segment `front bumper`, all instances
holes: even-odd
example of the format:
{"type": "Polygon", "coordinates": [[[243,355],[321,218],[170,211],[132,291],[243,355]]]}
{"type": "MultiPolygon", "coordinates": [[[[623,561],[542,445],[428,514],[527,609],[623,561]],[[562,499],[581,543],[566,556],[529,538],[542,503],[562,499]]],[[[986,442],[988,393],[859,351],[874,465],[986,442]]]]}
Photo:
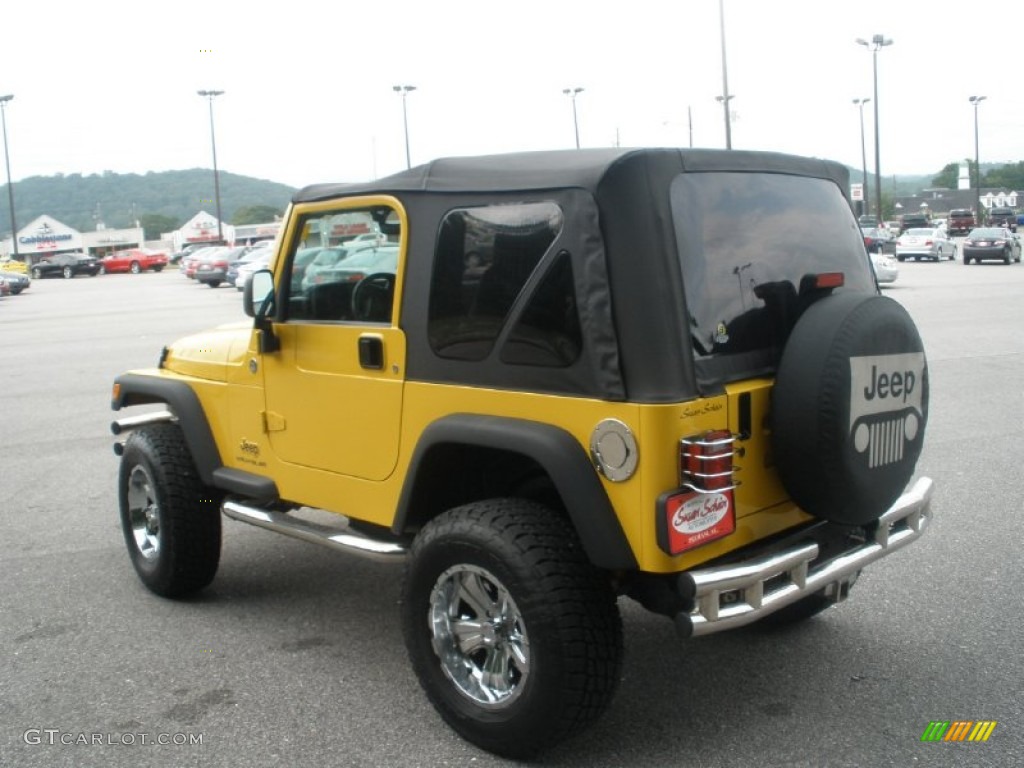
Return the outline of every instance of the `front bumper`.
{"type": "Polygon", "coordinates": [[[727,565],[690,571],[678,576],[678,591],[692,599],[693,609],[674,616],[678,632],[684,637],[701,636],[750,624],[788,605],[822,591],[841,599],[862,568],[914,541],[921,536],[930,518],[930,501],[933,485],[929,478],[920,478],[910,491],[899,498],[879,520],[871,539],[827,559],[818,561],[820,546],[814,542],[800,543],[770,554],[727,565]]]}

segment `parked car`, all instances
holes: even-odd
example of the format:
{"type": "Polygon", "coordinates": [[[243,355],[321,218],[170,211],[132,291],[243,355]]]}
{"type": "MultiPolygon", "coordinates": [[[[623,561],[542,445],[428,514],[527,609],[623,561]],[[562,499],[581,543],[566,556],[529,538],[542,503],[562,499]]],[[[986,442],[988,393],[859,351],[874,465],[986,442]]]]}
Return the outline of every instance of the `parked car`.
{"type": "Polygon", "coordinates": [[[196,249],[182,258],[178,269],[189,279],[194,279],[200,259],[211,256],[227,248],[226,246],[204,246],[206,247],[196,249]]]}
{"type": "Polygon", "coordinates": [[[879,226],[877,216],[868,214],[863,214],[858,217],[858,224],[863,228],[875,228],[879,226]]]}
{"type": "Polygon", "coordinates": [[[7,272],[11,272],[23,274],[28,274],[28,265],[22,260],[8,258],[6,259],[0,260],[0,271],[7,272]]]}
{"type": "Polygon", "coordinates": [[[1014,233],[1017,231],[1017,217],[1012,208],[1006,207],[994,207],[989,211],[988,220],[988,226],[993,227],[1003,227],[1014,233]]]}
{"type": "Polygon", "coordinates": [[[251,250],[247,245],[234,248],[222,249],[207,249],[198,259],[195,271],[195,279],[200,283],[205,284],[212,288],[216,288],[222,283],[227,281],[228,272],[232,264],[244,257],[251,250]]]}
{"type": "Polygon", "coordinates": [[[82,252],[71,252],[45,256],[31,267],[31,274],[33,279],[38,279],[60,276],[69,279],[81,274],[94,276],[100,272],[99,260],[82,252]]]}
{"type": "Polygon", "coordinates": [[[100,274],[129,272],[136,274],[146,271],[161,272],[170,260],[166,252],[149,249],[136,248],[117,251],[104,257],[100,261],[100,274]]]}
{"type": "Polygon", "coordinates": [[[341,261],[349,257],[356,249],[352,249],[342,246],[322,247],[305,269],[301,284],[303,289],[307,289],[319,282],[317,276],[321,271],[334,267],[341,261]]]}
{"type": "Polygon", "coordinates": [[[983,227],[972,230],[963,243],[963,261],[965,265],[974,261],[979,263],[984,260],[1001,260],[1005,263],[1021,262],[1021,244],[1016,235],[1005,228],[999,227],[983,227]]]}
{"type": "Polygon", "coordinates": [[[246,280],[257,270],[267,266],[272,258],[274,251],[272,248],[259,248],[253,253],[257,254],[253,260],[240,264],[237,270],[237,275],[235,281],[235,288],[241,292],[244,288],[246,280]]]}
{"type": "Polygon", "coordinates": [[[6,281],[10,289],[12,295],[17,295],[31,286],[31,281],[27,274],[17,272],[5,271],[0,271],[0,278],[6,281]]]}
{"type": "Polygon", "coordinates": [[[225,281],[231,285],[236,286],[238,281],[238,271],[245,265],[251,262],[258,260],[265,255],[265,248],[260,246],[253,245],[249,247],[246,253],[239,258],[229,263],[226,274],[225,281]]]}
{"type": "Polygon", "coordinates": [[[879,253],[883,251],[885,247],[891,243],[893,238],[890,232],[886,228],[872,227],[863,227],[862,225],[861,229],[866,249],[870,252],[875,252],[879,253]]]}
{"type": "Polygon", "coordinates": [[[919,260],[923,258],[938,261],[945,257],[951,260],[956,258],[957,245],[951,240],[943,229],[931,228],[915,228],[906,231],[897,238],[896,245],[896,256],[898,261],[903,261],[908,258],[919,260]]]}
{"type": "Polygon", "coordinates": [[[932,226],[927,215],[920,213],[909,213],[901,216],[900,223],[900,234],[901,234],[912,228],[928,228],[932,226]]]}
{"type": "Polygon", "coordinates": [[[891,256],[877,252],[871,252],[870,256],[876,279],[879,284],[890,284],[896,281],[899,273],[896,262],[891,256]]]}
{"type": "Polygon", "coordinates": [[[953,209],[949,211],[947,231],[951,236],[966,235],[974,228],[975,224],[973,212],[969,209],[953,209]]]}

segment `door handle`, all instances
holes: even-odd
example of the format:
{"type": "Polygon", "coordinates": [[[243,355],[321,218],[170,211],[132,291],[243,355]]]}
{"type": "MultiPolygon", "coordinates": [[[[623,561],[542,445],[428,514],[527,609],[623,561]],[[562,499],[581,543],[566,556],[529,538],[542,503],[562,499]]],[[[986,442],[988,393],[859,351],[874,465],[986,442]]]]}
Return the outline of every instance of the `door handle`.
{"type": "Polygon", "coordinates": [[[358,349],[359,363],[364,369],[379,370],[384,369],[384,349],[382,336],[374,335],[365,335],[358,338],[358,349]]]}

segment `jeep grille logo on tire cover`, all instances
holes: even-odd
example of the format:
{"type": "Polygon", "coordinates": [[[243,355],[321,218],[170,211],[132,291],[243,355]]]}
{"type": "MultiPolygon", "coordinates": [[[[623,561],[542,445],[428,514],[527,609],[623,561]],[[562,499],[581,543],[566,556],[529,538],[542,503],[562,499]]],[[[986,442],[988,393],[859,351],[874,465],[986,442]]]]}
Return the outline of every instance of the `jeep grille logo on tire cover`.
{"type": "Polygon", "coordinates": [[[857,453],[867,453],[869,469],[898,462],[903,458],[905,444],[916,438],[923,420],[922,405],[922,394],[925,371],[925,357],[923,353],[898,354],[850,358],[851,382],[850,407],[850,431],[857,453]]]}

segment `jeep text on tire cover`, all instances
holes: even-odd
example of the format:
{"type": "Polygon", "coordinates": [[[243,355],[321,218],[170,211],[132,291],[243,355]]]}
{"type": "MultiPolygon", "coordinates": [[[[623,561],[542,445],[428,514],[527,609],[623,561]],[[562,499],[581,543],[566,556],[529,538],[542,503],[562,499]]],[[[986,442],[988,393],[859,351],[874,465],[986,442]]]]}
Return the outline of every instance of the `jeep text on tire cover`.
{"type": "Polygon", "coordinates": [[[251,320],[171,342],[155,366],[116,377],[112,407],[156,404],[160,409],[116,420],[121,523],[138,577],[156,594],[177,597],[203,588],[214,578],[220,553],[220,515],[361,556],[405,563],[400,614],[408,655],[427,698],[451,727],[482,748],[514,758],[527,758],[583,730],[605,712],[619,682],[624,638],[616,600],[625,595],[672,620],[684,638],[760,622],[779,624],[807,619],[846,597],[862,569],[920,537],[930,517],[931,480],[914,477],[928,421],[928,366],[920,335],[903,306],[879,293],[847,194],[847,171],[836,163],[771,153],[708,150],[604,149],[444,159],[370,183],[317,185],[295,194],[268,269],[254,272],[242,296],[251,320]],[[337,526],[311,521],[303,507],[336,513],[337,526]]]}

